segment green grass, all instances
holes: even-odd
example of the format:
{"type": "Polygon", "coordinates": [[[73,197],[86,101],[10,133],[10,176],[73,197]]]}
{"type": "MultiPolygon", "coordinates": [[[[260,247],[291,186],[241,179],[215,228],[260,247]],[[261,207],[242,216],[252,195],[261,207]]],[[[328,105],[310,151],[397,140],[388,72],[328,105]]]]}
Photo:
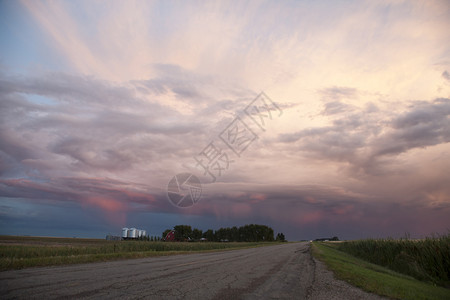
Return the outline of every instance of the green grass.
{"type": "Polygon", "coordinates": [[[137,258],[192,253],[218,251],[273,245],[277,243],[260,243],[255,242],[249,243],[244,242],[234,243],[197,242],[199,243],[131,241],[109,241],[97,239],[48,238],[44,237],[22,237],[0,236],[0,271],[31,267],[106,261],[122,259],[137,258]]]}
{"type": "Polygon", "coordinates": [[[396,299],[450,299],[450,290],[443,287],[420,281],[412,277],[396,272],[384,267],[363,260],[341,251],[337,249],[339,244],[337,243],[318,243],[316,242],[312,244],[313,255],[325,263],[330,270],[332,270],[337,278],[343,280],[368,292],[396,299]]]}
{"type": "Polygon", "coordinates": [[[347,253],[378,265],[384,266],[390,269],[413,277],[419,280],[429,282],[446,287],[450,287],[450,234],[428,238],[420,240],[402,239],[398,240],[390,239],[369,239],[345,242],[338,244],[338,249],[347,253]]]}

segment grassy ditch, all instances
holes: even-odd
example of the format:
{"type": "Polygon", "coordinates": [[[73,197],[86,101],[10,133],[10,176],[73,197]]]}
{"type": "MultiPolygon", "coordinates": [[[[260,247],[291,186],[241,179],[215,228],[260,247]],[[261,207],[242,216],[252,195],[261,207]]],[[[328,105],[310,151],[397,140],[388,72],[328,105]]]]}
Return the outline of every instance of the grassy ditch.
{"type": "Polygon", "coordinates": [[[450,290],[427,282],[424,282],[410,276],[399,273],[382,266],[375,264],[369,262],[339,250],[340,243],[318,243],[316,242],[312,244],[313,255],[325,263],[330,270],[332,270],[337,278],[345,281],[366,291],[395,299],[450,299],[450,290]]]}
{"type": "Polygon", "coordinates": [[[177,242],[171,242],[125,241],[110,241],[95,239],[83,239],[32,237],[8,237],[2,236],[0,239],[0,271],[32,267],[82,263],[134,258],[204,252],[228,250],[273,245],[277,243],[267,243],[256,242],[248,243],[244,242],[228,243],[206,242],[197,243],[177,242]]]}
{"type": "Polygon", "coordinates": [[[448,235],[433,237],[420,240],[404,239],[395,240],[393,239],[369,239],[345,242],[339,244],[338,249],[347,253],[375,264],[383,266],[403,274],[411,276],[419,280],[450,288],[450,233],[448,235]]]}

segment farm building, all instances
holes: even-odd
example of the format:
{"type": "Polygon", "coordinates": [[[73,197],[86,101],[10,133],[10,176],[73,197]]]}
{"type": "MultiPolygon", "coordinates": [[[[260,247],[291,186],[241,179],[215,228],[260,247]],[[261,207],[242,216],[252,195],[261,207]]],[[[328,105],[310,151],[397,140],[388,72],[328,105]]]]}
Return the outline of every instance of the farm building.
{"type": "Polygon", "coordinates": [[[164,241],[175,241],[175,230],[172,230],[168,233],[167,232],[166,238],[165,236],[164,241]]]}
{"type": "Polygon", "coordinates": [[[122,228],[122,239],[126,240],[127,239],[137,239],[142,237],[146,237],[146,230],[144,230],[133,228],[122,228]]]}
{"type": "Polygon", "coordinates": [[[106,240],[113,241],[120,241],[121,239],[121,237],[119,236],[107,235],[106,238],[106,240]]]}

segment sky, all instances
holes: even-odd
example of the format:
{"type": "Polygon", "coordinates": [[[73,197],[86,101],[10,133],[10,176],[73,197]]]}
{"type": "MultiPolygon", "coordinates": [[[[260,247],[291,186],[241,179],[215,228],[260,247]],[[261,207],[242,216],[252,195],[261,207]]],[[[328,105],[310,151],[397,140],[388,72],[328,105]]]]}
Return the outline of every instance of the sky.
{"type": "MultiPolygon", "coordinates": [[[[187,224],[202,230],[255,223],[271,226],[276,233],[283,232],[289,241],[334,236],[345,239],[412,236],[423,237],[434,233],[445,234],[450,228],[450,29],[450,1],[44,1],[1,1],[0,5],[0,234],[103,238],[107,234],[120,235],[122,227],[136,227],[158,236],[166,229],[179,224],[187,224]],[[172,179],[183,173],[193,174],[201,183],[201,197],[186,207],[178,207],[169,200],[167,186],[172,179]]],[[[182,186],[184,195],[189,192],[189,186],[182,186]]]]}

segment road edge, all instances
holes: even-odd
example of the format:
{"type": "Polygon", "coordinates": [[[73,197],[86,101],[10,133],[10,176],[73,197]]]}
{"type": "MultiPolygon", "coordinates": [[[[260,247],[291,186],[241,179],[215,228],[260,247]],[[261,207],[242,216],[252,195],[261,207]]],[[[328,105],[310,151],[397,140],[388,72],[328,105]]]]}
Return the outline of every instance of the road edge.
{"type": "Polygon", "coordinates": [[[314,258],[321,262],[333,273],[334,277],[347,283],[365,292],[382,297],[388,297],[392,299],[450,299],[450,290],[422,282],[408,276],[392,271],[388,269],[365,261],[333,248],[325,243],[317,243],[315,242],[311,244],[311,251],[314,258]]]}

